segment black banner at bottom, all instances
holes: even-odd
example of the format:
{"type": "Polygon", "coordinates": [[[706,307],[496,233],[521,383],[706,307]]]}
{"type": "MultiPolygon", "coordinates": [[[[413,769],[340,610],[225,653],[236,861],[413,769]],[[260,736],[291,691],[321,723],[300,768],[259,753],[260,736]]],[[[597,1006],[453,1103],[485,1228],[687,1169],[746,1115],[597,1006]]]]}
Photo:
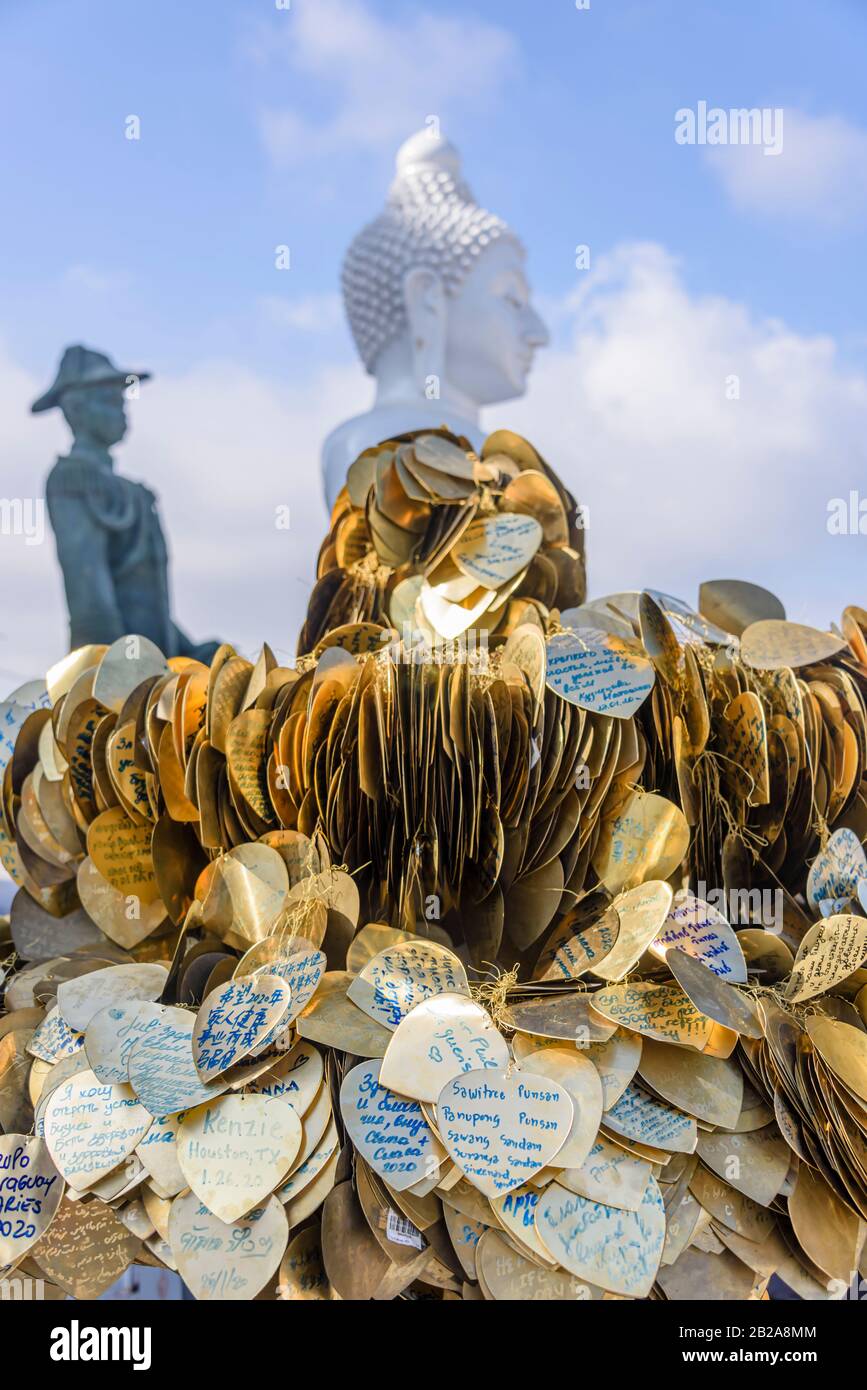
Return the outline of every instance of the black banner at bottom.
{"type": "MultiPolygon", "coordinates": [[[[197,1377],[211,1369],[222,1377],[236,1368],[250,1378],[252,1345],[279,1347],[279,1341],[251,1343],[251,1337],[298,1337],[300,1308],[288,1309],[273,1302],[130,1302],[7,1302],[5,1326],[21,1350],[27,1370],[56,1372],[78,1364],[149,1374],[194,1366],[197,1377]]],[[[786,1369],[797,1365],[819,1366],[838,1353],[840,1336],[850,1338],[861,1330],[861,1311],[852,1307],[859,1299],[831,1303],[781,1302],[715,1303],[602,1301],[568,1314],[568,1341],[573,1354],[598,1356],[616,1346],[647,1349],[655,1372],[671,1367],[752,1366],[786,1369]]],[[[426,1301],[400,1300],[412,1306],[309,1301],[303,1311],[305,1337],[316,1333],[318,1346],[327,1352],[330,1372],[341,1364],[355,1365],[374,1328],[381,1326],[390,1334],[380,1342],[384,1358],[401,1355],[387,1351],[396,1334],[422,1337],[427,1345],[446,1332],[473,1338],[484,1328],[486,1360],[501,1342],[505,1358],[513,1353],[515,1330],[513,1306],[489,1303],[467,1311],[458,1300],[436,1310],[426,1301]]],[[[562,1346],[564,1308],[558,1303],[522,1305],[521,1333],[525,1350],[562,1346]]],[[[400,1365],[379,1368],[392,1384],[400,1365]]]]}

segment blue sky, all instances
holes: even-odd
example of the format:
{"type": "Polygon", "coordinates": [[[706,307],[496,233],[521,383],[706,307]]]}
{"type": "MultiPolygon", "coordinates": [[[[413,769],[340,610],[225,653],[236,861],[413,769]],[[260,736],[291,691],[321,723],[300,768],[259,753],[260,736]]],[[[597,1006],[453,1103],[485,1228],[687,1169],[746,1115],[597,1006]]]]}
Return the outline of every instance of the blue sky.
{"type": "MultiPolygon", "coordinates": [[[[65,436],[59,423],[29,420],[28,401],[50,381],[63,344],[80,339],[156,376],[134,409],[134,429],[117,463],[158,487],[174,548],[178,617],[200,635],[218,633],[251,650],[263,636],[291,650],[325,521],[316,483],[318,441],[368,396],[336,298],[340,259],[353,233],[382,204],[398,143],[434,114],[462,152],[467,177],[479,200],[512,223],[528,246],[531,280],[554,335],[525,401],[493,413],[538,439],[579,496],[589,497],[591,582],[597,592],[644,585],[678,589],[692,602],[699,580],[733,572],[777,588],[794,616],[829,622],[848,601],[865,604],[863,537],[827,537],[825,501],[864,480],[867,373],[864,242],[867,225],[867,5],[842,0],[593,0],[584,12],[570,0],[428,0],[295,0],[283,11],[271,0],[147,0],[0,0],[2,226],[0,242],[0,444],[10,496],[46,471],[65,436]],[[698,103],[784,108],[784,155],[678,146],[673,114],[698,103]],[[287,498],[294,510],[291,539],[276,537],[267,517],[287,498]],[[721,405],[722,380],[732,372],[744,383],[740,402],[721,405]],[[591,273],[575,271],[575,244],[591,246],[591,273]],[[275,245],[291,247],[292,270],[275,270],[275,245]],[[124,138],[127,116],[141,118],[141,140],[124,138]]],[[[51,544],[28,548],[0,541],[0,576],[17,575],[27,599],[0,619],[0,677],[47,664],[63,645],[62,604],[51,544]]]]}
{"type": "MultiPolygon", "coordinates": [[[[337,266],[350,234],[377,208],[390,175],[395,136],[358,135],[275,160],[262,134],[267,114],[291,108],[314,129],[326,126],[344,106],[339,84],[293,57],[293,32],[306,0],[280,12],[267,0],[152,0],[142,6],[112,0],[5,0],[0,9],[4,75],[0,103],[4,131],[2,302],[23,362],[44,374],[63,339],[88,335],[164,369],[181,368],[203,350],[232,352],[276,374],[294,350],[307,357],[311,343],[292,342],[257,310],[257,300],[275,294],[292,301],[334,290],[337,266]],[[275,281],[272,247],[285,242],[292,248],[293,270],[275,281]],[[124,119],[130,113],[141,115],[142,140],[124,139],[124,119]]],[[[574,285],[573,244],[602,248],[624,240],[658,240],[682,257],[688,285],[745,300],[759,313],[781,316],[800,332],[833,332],[852,353],[865,351],[864,223],[829,229],[820,218],[746,215],[730,202],[698,150],[673,143],[673,112],[702,98],[720,106],[782,106],[867,126],[867,88],[864,83],[867,6],[839,0],[593,0],[589,11],[577,12],[571,0],[475,0],[430,7],[437,17],[471,15],[490,27],[493,62],[480,52],[481,95],[472,95],[474,55],[459,54],[460,82],[444,93],[441,72],[427,72],[423,52],[413,56],[415,100],[395,97],[392,130],[417,128],[434,111],[459,145],[479,196],[519,228],[530,249],[532,278],[539,291],[556,297],[574,285]]],[[[409,35],[424,6],[369,0],[363,8],[392,36],[409,35]]]]}

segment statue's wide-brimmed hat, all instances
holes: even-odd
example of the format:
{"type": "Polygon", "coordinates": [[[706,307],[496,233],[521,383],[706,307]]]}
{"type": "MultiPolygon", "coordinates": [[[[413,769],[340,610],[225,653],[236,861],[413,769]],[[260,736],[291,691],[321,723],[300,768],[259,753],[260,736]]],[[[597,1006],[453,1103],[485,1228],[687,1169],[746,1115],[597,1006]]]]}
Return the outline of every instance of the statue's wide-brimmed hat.
{"type": "Polygon", "coordinates": [[[123,370],[117,367],[107,355],[80,345],[73,345],[65,349],[54,381],[49,390],[37,399],[31,406],[31,413],[41,413],[58,405],[64,392],[73,388],[92,387],[110,384],[125,385],[131,377],[143,382],[152,376],[149,372],[123,370]]]}

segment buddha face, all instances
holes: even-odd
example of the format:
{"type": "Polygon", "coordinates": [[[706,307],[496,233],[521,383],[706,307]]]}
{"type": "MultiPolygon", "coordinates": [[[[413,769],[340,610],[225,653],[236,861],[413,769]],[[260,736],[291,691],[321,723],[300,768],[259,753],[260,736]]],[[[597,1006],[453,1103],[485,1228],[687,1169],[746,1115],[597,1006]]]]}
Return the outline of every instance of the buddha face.
{"type": "Polygon", "coordinates": [[[530,289],[525,275],[523,251],[511,237],[501,237],[484,250],[454,299],[450,299],[445,349],[445,375],[480,407],[524,394],[535,350],[546,345],[549,339],[546,327],[530,302],[530,289]]]}
{"type": "Polygon", "coordinates": [[[110,448],[122,440],[127,430],[124,387],[120,382],[75,388],[65,392],[61,400],[61,408],[75,437],[88,437],[103,448],[110,448]]]}

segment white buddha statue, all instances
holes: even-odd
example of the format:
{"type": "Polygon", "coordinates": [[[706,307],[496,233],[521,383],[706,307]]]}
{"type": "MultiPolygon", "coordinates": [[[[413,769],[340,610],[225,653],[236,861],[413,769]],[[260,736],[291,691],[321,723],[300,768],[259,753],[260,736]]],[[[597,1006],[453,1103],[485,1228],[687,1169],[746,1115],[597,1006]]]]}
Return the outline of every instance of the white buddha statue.
{"type": "Polygon", "coordinates": [[[484,436],[479,424],[480,408],[524,394],[535,350],[548,342],[547,329],[531,304],[522,244],[501,219],[479,207],[461,177],[460,157],[452,145],[426,130],[410,138],[397,153],[397,172],[384,211],[358,234],[347,252],[342,277],[345,308],[358,353],[377,386],[372,410],[343,423],[327,437],[322,451],[326,500],[331,508],[353,460],[367,447],[406,431],[445,425],[479,447],[484,436]]]}

